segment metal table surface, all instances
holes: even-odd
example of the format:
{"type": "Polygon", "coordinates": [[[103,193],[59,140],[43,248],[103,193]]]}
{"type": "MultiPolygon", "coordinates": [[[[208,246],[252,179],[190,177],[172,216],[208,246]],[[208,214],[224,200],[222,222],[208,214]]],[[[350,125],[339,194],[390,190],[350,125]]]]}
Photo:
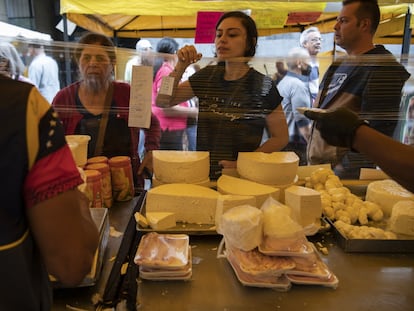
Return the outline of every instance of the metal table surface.
{"type": "MultiPolygon", "coordinates": [[[[137,310],[166,310],[170,311],[197,310],[243,311],[248,310],[304,310],[309,311],[318,310],[405,311],[414,310],[414,254],[366,253],[346,253],[336,244],[331,232],[310,237],[311,241],[320,242],[329,249],[329,254],[322,258],[339,279],[338,289],[319,286],[295,285],[287,292],[280,292],[266,288],[245,287],[238,280],[226,259],[216,257],[221,235],[192,235],[190,239],[193,261],[193,273],[190,281],[151,281],[138,279],[137,310]]],[[[122,238],[110,237],[104,266],[101,278],[95,287],[55,290],[55,310],[95,310],[90,298],[96,293],[102,293],[111,268],[110,258],[115,256],[122,238]]],[[[128,221],[136,199],[129,203],[113,207],[109,212],[110,225],[115,227],[117,231],[123,231],[128,221]]]]}

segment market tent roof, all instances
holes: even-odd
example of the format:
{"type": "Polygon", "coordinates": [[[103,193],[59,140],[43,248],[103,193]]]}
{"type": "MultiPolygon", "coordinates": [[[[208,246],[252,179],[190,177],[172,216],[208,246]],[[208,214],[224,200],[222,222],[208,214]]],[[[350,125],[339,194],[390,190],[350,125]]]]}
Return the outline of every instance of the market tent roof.
{"type": "MultiPolygon", "coordinates": [[[[258,25],[260,36],[290,32],[300,32],[307,26],[311,24],[316,25],[323,32],[332,32],[336,17],[341,7],[341,1],[334,1],[330,2],[285,0],[277,1],[237,1],[177,0],[172,1],[158,0],[147,1],[127,0],[91,0],[87,1],[81,0],[61,0],[61,14],[65,14],[69,20],[81,27],[91,31],[101,33],[111,37],[128,37],[132,38],[147,37],[158,37],[169,36],[179,38],[191,38],[195,36],[195,32],[198,12],[207,12],[251,9],[251,13],[258,25]],[[290,17],[296,14],[303,18],[292,21],[290,17]]],[[[376,36],[386,41],[379,43],[401,43],[404,28],[405,16],[410,6],[409,1],[389,0],[379,0],[381,7],[382,21],[376,36]]]]}
{"type": "Polygon", "coordinates": [[[31,40],[37,40],[52,41],[52,37],[48,34],[46,34],[39,32],[31,30],[14,25],[3,22],[0,21],[0,36],[4,37],[19,38],[31,40]]]}

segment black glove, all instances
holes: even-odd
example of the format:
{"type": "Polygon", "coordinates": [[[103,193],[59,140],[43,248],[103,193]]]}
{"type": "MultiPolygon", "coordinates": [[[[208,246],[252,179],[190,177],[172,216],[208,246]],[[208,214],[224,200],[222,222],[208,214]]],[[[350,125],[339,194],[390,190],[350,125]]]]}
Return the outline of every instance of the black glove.
{"type": "Polygon", "coordinates": [[[316,122],[315,126],[321,133],[322,138],[329,144],[335,146],[351,148],[357,128],[362,125],[367,123],[366,121],[359,119],[358,115],[346,108],[342,107],[335,110],[320,112],[309,110],[304,112],[305,116],[315,121],[316,122]]]}

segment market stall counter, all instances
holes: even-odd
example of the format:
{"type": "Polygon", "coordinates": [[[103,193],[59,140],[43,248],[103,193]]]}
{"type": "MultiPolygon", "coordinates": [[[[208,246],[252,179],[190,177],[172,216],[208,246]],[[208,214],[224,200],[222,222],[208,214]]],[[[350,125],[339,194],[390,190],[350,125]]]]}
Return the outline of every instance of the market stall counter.
{"type": "MultiPolygon", "coordinates": [[[[170,281],[158,281],[138,279],[136,310],[166,310],[170,311],[195,310],[226,310],[230,311],[249,310],[324,310],[403,311],[414,310],[414,292],[412,288],[414,281],[414,253],[382,253],[347,253],[338,245],[332,230],[309,237],[310,241],[327,248],[327,255],[322,255],[323,260],[340,281],[336,289],[317,285],[303,285],[293,284],[289,290],[282,292],[272,289],[245,286],[241,284],[226,258],[217,258],[218,249],[222,236],[213,234],[190,234],[190,243],[192,258],[192,274],[190,280],[170,281]]],[[[54,310],[96,310],[91,300],[93,295],[98,293],[102,296],[106,288],[112,284],[106,284],[114,261],[109,260],[116,255],[122,239],[111,236],[105,257],[102,275],[96,286],[72,289],[60,289],[55,291],[55,301],[54,310]]],[[[120,232],[124,231],[128,222],[141,198],[136,198],[130,202],[117,205],[109,210],[110,225],[120,232]]]]}

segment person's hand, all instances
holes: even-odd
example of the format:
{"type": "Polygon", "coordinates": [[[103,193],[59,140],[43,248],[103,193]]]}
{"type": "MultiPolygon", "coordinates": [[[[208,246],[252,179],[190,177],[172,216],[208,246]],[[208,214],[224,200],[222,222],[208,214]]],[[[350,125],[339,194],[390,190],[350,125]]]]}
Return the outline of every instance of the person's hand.
{"type": "Polygon", "coordinates": [[[335,146],[352,148],[355,133],[358,127],[367,123],[359,118],[357,114],[347,108],[341,107],[335,110],[319,112],[319,111],[308,110],[304,112],[305,116],[315,121],[316,122],[315,126],[320,132],[323,139],[328,143],[335,146]]]}
{"type": "Polygon", "coordinates": [[[147,179],[151,179],[153,174],[153,160],[152,151],[150,151],[146,153],[139,167],[138,171],[138,175],[142,175],[143,178],[147,179]]]}
{"type": "Polygon", "coordinates": [[[185,46],[177,51],[178,62],[185,66],[185,68],[189,66],[190,64],[195,63],[201,59],[202,58],[202,54],[197,52],[196,48],[194,46],[190,45],[185,45],[185,46]]]}

